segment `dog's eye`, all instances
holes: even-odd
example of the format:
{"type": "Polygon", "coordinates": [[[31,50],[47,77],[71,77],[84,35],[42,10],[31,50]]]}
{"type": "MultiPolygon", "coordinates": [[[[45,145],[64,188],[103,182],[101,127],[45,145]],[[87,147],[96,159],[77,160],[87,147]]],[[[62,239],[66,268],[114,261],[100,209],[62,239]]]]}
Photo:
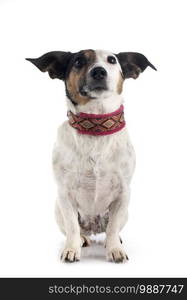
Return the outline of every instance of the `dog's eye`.
{"type": "Polygon", "coordinates": [[[113,56],[108,56],[107,61],[112,64],[116,64],[116,58],[113,56]]]}
{"type": "Polygon", "coordinates": [[[74,66],[79,69],[80,68],[84,65],[85,65],[85,61],[84,58],[79,57],[79,58],[76,59],[74,63],[74,66]]]}

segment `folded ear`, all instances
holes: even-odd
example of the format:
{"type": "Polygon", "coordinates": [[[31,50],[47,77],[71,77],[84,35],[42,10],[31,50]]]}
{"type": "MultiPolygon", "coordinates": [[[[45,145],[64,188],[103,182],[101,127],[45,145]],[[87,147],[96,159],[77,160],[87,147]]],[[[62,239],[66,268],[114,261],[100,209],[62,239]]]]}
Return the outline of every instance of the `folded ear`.
{"type": "Polygon", "coordinates": [[[123,52],[116,54],[116,55],[121,66],[124,78],[132,78],[136,79],[142,71],[143,72],[149,65],[152,69],[156,70],[156,69],[148,60],[145,56],[139,53],[133,52],[123,52]]]}
{"type": "Polygon", "coordinates": [[[47,71],[49,75],[52,79],[56,78],[60,79],[65,80],[66,76],[67,69],[70,61],[73,54],[71,52],[53,51],[45,54],[38,58],[32,59],[34,58],[26,58],[26,60],[27,60],[34,64],[40,71],[45,72],[47,71]]]}

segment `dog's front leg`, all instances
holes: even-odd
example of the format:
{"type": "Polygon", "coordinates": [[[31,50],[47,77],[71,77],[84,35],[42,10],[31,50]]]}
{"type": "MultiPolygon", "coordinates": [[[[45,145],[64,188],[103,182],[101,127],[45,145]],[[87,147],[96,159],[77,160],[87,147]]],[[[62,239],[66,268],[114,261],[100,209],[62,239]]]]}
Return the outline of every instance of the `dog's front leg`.
{"type": "Polygon", "coordinates": [[[128,215],[127,208],[129,197],[129,192],[128,190],[125,192],[121,193],[119,197],[113,202],[112,203],[109,208],[109,221],[106,230],[106,242],[107,260],[117,262],[124,262],[129,259],[128,258],[125,252],[119,236],[119,233],[125,224],[127,220],[128,215]]]}
{"type": "Polygon", "coordinates": [[[59,198],[59,207],[62,215],[64,226],[64,230],[66,234],[66,242],[65,247],[61,256],[62,261],[67,261],[71,262],[78,261],[80,260],[81,250],[80,225],[79,227],[78,218],[78,214],[76,210],[73,206],[69,199],[66,196],[68,195],[61,195],[59,198]]]}

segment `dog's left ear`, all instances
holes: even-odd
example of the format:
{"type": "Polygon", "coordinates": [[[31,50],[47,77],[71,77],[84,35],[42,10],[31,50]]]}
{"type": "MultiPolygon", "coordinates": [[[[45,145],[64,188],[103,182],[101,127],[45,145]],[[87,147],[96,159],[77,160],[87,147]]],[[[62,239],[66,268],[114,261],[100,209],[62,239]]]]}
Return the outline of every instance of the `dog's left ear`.
{"type": "Polygon", "coordinates": [[[26,58],[26,60],[27,60],[34,64],[40,71],[45,72],[47,71],[49,75],[52,79],[56,78],[60,79],[65,80],[67,71],[68,65],[73,55],[71,52],[56,51],[52,51],[45,54],[38,58],[32,59],[34,58],[26,58]]]}
{"type": "Polygon", "coordinates": [[[139,53],[133,52],[121,52],[117,54],[116,55],[121,66],[122,71],[124,78],[132,78],[136,79],[139,75],[142,72],[148,67],[146,66],[150,66],[152,69],[157,70],[148,60],[144,55],[139,53]]]}

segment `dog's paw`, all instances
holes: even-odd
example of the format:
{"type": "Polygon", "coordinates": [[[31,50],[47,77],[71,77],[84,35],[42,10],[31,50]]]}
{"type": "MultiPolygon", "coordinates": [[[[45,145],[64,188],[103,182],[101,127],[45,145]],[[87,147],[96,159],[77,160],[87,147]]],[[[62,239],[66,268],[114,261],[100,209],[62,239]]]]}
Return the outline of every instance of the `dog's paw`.
{"type": "Polygon", "coordinates": [[[91,245],[91,241],[87,236],[83,235],[81,235],[81,243],[82,241],[81,246],[83,247],[87,247],[91,245]]]}
{"type": "Polygon", "coordinates": [[[118,263],[122,263],[128,261],[128,257],[123,248],[124,247],[116,247],[114,248],[113,248],[107,251],[107,260],[113,262],[118,263]]]}
{"type": "Polygon", "coordinates": [[[69,247],[65,248],[61,256],[61,260],[65,262],[75,262],[80,260],[81,252],[81,248],[72,248],[69,247]]]}

